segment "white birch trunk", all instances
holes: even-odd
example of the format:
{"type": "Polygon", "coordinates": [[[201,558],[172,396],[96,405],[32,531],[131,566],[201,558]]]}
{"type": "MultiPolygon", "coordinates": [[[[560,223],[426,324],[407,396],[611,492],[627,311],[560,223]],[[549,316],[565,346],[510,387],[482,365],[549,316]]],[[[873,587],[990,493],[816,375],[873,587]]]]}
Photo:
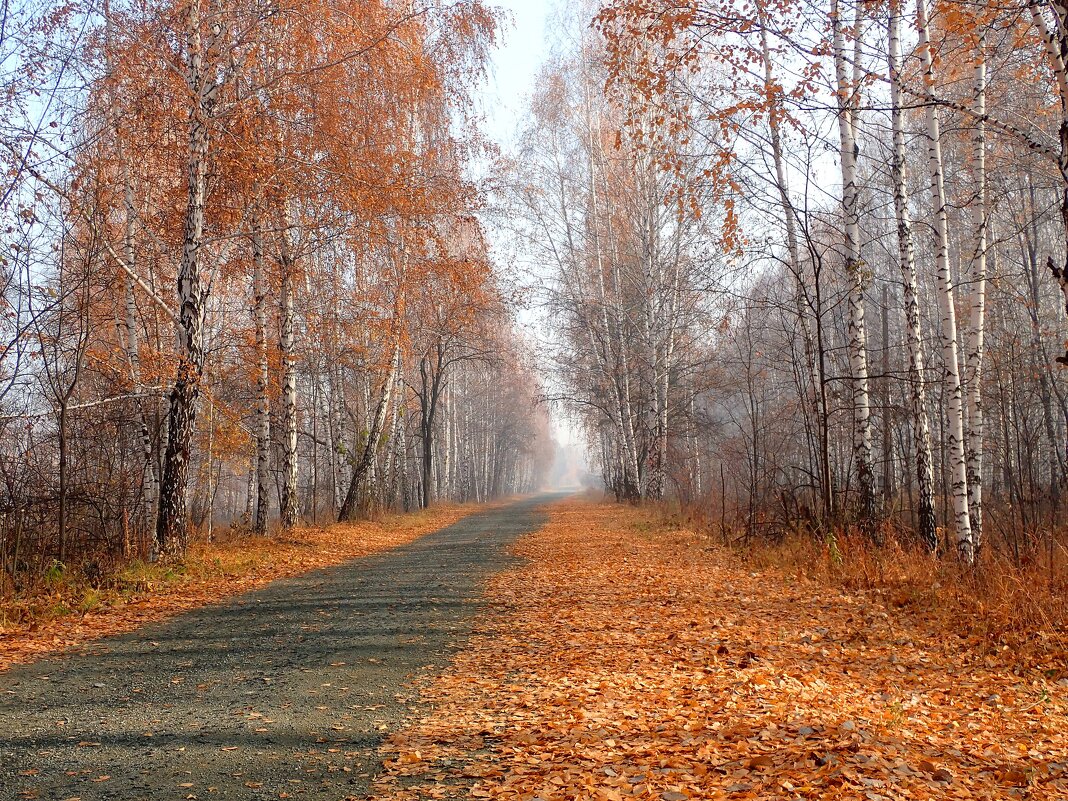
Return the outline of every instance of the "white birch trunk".
{"type": "Polygon", "coordinates": [[[297,453],[297,399],[295,349],[294,267],[288,239],[289,223],[287,211],[283,209],[281,230],[279,237],[281,275],[280,288],[280,348],[282,360],[282,406],[283,428],[282,437],[283,467],[283,483],[280,515],[282,530],[291,530],[296,526],[298,517],[298,503],[297,492],[298,476],[297,453]]]}
{"type": "Polygon", "coordinates": [[[929,550],[934,551],[938,548],[937,525],[934,506],[933,465],[930,428],[927,412],[924,381],[924,363],[916,270],[911,225],[908,213],[908,195],[906,181],[905,141],[901,97],[900,0],[892,0],[890,8],[889,35],[889,67],[891,94],[893,137],[892,174],[898,238],[898,254],[904,289],[904,305],[908,359],[910,401],[915,448],[919,531],[920,538],[929,550]]]}
{"type": "MultiPolygon", "coordinates": [[[[861,256],[857,174],[857,145],[855,139],[855,88],[847,80],[845,47],[838,0],[832,0],[831,12],[834,57],[836,72],[845,237],[845,271],[850,283],[848,310],[849,314],[849,356],[853,382],[854,408],[854,441],[853,446],[859,493],[859,510],[862,523],[869,526],[875,515],[875,500],[864,297],[865,285],[864,266],[861,256]]],[[[861,18],[858,5],[857,22],[861,18]]]]}
{"type": "Polygon", "coordinates": [[[982,502],[982,477],[984,424],[982,398],[982,381],[984,350],[988,237],[987,183],[986,178],[986,67],[985,38],[980,32],[978,44],[979,51],[974,68],[976,121],[975,125],[972,170],[975,192],[972,209],[975,232],[975,250],[972,262],[970,309],[966,358],[968,428],[967,435],[967,467],[969,514],[975,553],[981,549],[983,535],[982,502]]]}
{"type": "Polygon", "coordinates": [[[266,278],[265,274],[262,236],[257,225],[252,233],[254,320],[257,364],[256,379],[256,497],[252,531],[261,537],[267,533],[270,498],[270,453],[271,449],[270,426],[269,359],[267,339],[266,278]]]}
{"type": "Polygon", "coordinates": [[[942,319],[941,331],[946,374],[945,378],[948,398],[946,435],[950,474],[950,491],[957,548],[960,557],[967,565],[975,562],[975,547],[971,529],[968,499],[967,461],[965,452],[964,413],[956,320],[955,297],[949,257],[949,233],[939,126],[933,88],[934,82],[933,60],[926,15],[926,0],[917,0],[916,22],[919,34],[919,47],[926,98],[925,116],[931,193],[935,219],[935,247],[939,305],[942,319]]]}

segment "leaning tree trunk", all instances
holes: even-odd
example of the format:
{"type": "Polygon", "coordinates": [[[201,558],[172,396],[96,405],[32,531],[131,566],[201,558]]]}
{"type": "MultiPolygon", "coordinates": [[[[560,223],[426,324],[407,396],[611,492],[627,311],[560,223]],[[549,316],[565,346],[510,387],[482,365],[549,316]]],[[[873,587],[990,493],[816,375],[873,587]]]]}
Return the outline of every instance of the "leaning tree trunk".
{"type": "Polygon", "coordinates": [[[950,471],[950,491],[956,535],[957,550],[962,561],[969,565],[975,562],[975,545],[971,529],[968,499],[967,461],[965,451],[964,412],[956,322],[955,296],[949,256],[948,220],[937,109],[933,89],[934,81],[933,56],[928,31],[925,0],[917,0],[917,24],[926,101],[925,112],[930,184],[934,213],[938,296],[942,319],[941,329],[948,395],[946,436],[950,471]]]}
{"type": "MultiPolygon", "coordinates": [[[[857,144],[855,138],[855,87],[847,80],[845,47],[838,0],[833,0],[831,13],[834,57],[836,72],[845,237],[845,270],[850,282],[848,305],[849,355],[853,381],[854,409],[854,447],[859,495],[859,515],[863,526],[870,527],[875,516],[874,470],[873,466],[864,296],[865,288],[864,266],[861,256],[857,172],[857,144]]],[[[861,12],[858,4],[857,21],[859,26],[861,12]]]]}
{"type": "MultiPolygon", "coordinates": [[[[1050,69],[1056,81],[1060,106],[1058,164],[1061,179],[1060,194],[1060,212],[1065,252],[1064,260],[1059,267],[1051,256],[1048,260],[1048,265],[1061,290],[1066,310],[1068,310],[1068,7],[1064,0],[1050,0],[1046,3],[1036,0],[1029,0],[1029,6],[1034,24],[1040,35],[1047,53],[1050,69]],[[1052,28],[1047,22],[1042,9],[1047,6],[1051,9],[1055,19],[1052,28]]],[[[1056,359],[1060,364],[1068,364],[1068,351],[1056,359]]]]}
{"type": "Polygon", "coordinates": [[[156,532],[157,551],[168,558],[182,558],[185,554],[189,535],[186,495],[191,446],[194,429],[199,386],[203,371],[202,320],[204,297],[200,274],[201,252],[204,235],[204,208],[206,192],[210,110],[214,85],[205,74],[201,38],[200,0],[191,0],[188,22],[188,84],[193,91],[194,103],[191,113],[186,169],[187,177],[187,194],[182,251],[177,280],[177,289],[180,306],[178,332],[179,360],[175,382],[170,394],[168,417],[168,438],[163,467],[156,532]]]}
{"type": "MultiPolygon", "coordinates": [[[[351,521],[361,507],[366,508],[373,487],[368,486],[367,478],[376,456],[388,413],[393,406],[392,401],[396,380],[400,372],[402,351],[398,340],[394,347],[389,370],[383,384],[382,390],[367,436],[363,449],[354,465],[349,485],[338,515],[338,521],[351,521]]],[[[387,465],[387,478],[389,469],[387,465]]]]}
{"type": "MultiPolygon", "coordinates": [[[[1053,396],[1050,367],[1046,362],[1046,352],[1043,345],[1040,318],[1041,309],[1040,280],[1037,250],[1037,223],[1033,217],[1031,225],[1032,232],[1029,236],[1022,233],[1023,247],[1022,255],[1029,292],[1027,310],[1031,326],[1031,341],[1034,364],[1034,371],[1037,375],[1044,427],[1048,445],[1047,458],[1049,473],[1049,498],[1055,515],[1060,505],[1060,486],[1063,469],[1062,456],[1053,415],[1053,396]]],[[[1031,196],[1034,201],[1034,188],[1031,186],[1031,196]]]]}
{"type": "Polygon", "coordinates": [[[906,181],[905,141],[901,100],[900,9],[900,0],[892,0],[890,8],[889,37],[889,69],[891,93],[893,144],[891,167],[898,238],[898,256],[903,281],[910,396],[915,444],[919,534],[924,545],[932,552],[938,548],[937,522],[934,505],[933,470],[930,427],[927,412],[924,382],[924,365],[916,272],[906,181]]]}
{"type": "MultiPolygon", "coordinates": [[[[767,96],[771,152],[775,174],[775,181],[784,220],[787,245],[788,268],[794,277],[794,303],[802,338],[806,374],[800,382],[801,401],[805,410],[806,436],[810,451],[810,463],[819,464],[821,457],[819,446],[811,432],[809,421],[821,415],[819,386],[822,379],[818,372],[815,340],[810,323],[806,282],[807,278],[800,252],[795,209],[791,200],[784,156],[781,131],[784,114],[780,86],[775,80],[767,30],[767,14],[759,10],[761,52],[764,68],[764,90],[767,96]]],[[[820,464],[820,477],[821,483],[825,480],[825,471],[820,464]]],[[[830,488],[821,486],[821,496],[825,497],[830,488]]]]}

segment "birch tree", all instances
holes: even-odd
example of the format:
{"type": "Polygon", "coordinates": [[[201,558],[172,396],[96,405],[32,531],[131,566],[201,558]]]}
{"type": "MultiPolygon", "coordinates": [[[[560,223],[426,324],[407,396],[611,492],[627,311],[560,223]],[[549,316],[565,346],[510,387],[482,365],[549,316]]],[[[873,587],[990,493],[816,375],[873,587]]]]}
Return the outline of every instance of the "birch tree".
{"type": "Polygon", "coordinates": [[[892,0],[889,10],[888,67],[892,112],[893,150],[891,167],[897,232],[898,258],[904,290],[904,309],[908,358],[908,374],[915,453],[915,468],[919,500],[918,504],[919,536],[929,550],[936,551],[939,546],[934,501],[933,463],[925,386],[924,363],[917,278],[906,175],[906,156],[901,84],[902,68],[900,45],[901,2],[892,0]]]}
{"type": "MultiPolygon", "coordinates": [[[[875,516],[875,498],[865,314],[865,269],[861,252],[857,163],[856,119],[859,100],[859,86],[847,77],[847,54],[843,27],[838,0],[833,0],[830,11],[838,104],[839,149],[842,183],[842,202],[845,240],[844,245],[844,270],[851,283],[849,298],[849,349],[853,388],[854,422],[854,445],[861,520],[868,524],[875,516]]],[[[863,23],[862,5],[857,2],[854,21],[854,64],[858,63],[860,50],[859,32],[863,23]]]]}
{"type": "Polygon", "coordinates": [[[186,34],[186,81],[191,99],[186,160],[186,183],[187,195],[180,265],[177,278],[177,294],[179,305],[179,362],[177,376],[170,394],[167,431],[168,435],[160,491],[160,505],[156,533],[156,544],[161,553],[174,558],[184,555],[188,539],[186,495],[191,446],[204,359],[202,336],[204,293],[201,274],[205,225],[204,214],[213,109],[219,86],[211,39],[206,44],[203,29],[206,21],[217,29],[222,24],[217,20],[203,20],[202,0],[191,0],[188,11],[186,34]]]}
{"type": "Polygon", "coordinates": [[[934,215],[935,255],[947,391],[947,432],[952,502],[957,550],[964,563],[972,564],[975,559],[975,543],[971,531],[964,419],[964,404],[958,344],[956,302],[949,252],[950,247],[946,196],[944,182],[940,128],[934,94],[935,81],[934,60],[929,33],[925,0],[916,0],[916,23],[919,35],[919,51],[927,100],[925,112],[929,178],[934,215]]]}

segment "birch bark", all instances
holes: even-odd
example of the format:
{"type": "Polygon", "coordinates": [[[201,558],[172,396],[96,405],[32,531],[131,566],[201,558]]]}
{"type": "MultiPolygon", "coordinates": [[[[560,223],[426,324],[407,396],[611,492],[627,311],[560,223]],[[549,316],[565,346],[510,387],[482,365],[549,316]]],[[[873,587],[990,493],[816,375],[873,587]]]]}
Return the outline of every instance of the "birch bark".
{"type": "Polygon", "coordinates": [[[930,186],[935,222],[934,228],[938,297],[942,320],[941,330],[946,374],[947,400],[947,420],[946,433],[950,475],[950,494],[953,511],[957,551],[962,561],[971,565],[975,560],[975,545],[971,529],[968,499],[967,461],[965,451],[964,412],[957,330],[954,288],[949,257],[949,232],[939,125],[934,90],[933,56],[928,29],[925,0],[916,0],[916,22],[919,34],[919,48],[926,99],[925,114],[930,186]]]}
{"type": "Polygon", "coordinates": [[[898,239],[898,257],[904,288],[904,308],[908,357],[909,389],[915,452],[915,466],[917,483],[919,535],[926,547],[933,552],[938,548],[937,523],[934,506],[933,471],[930,428],[927,412],[917,279],[911,225],[908,210],[904,127],[901,97],[900,0],[892,0],[890,7],[889,34],[889,69],[892,113],[893,145],[891,168],[898,239]]]}
{"type": "MultiPolygon", "coordinates": [[[[870,525],[875,515],[875,497],[870,410],[864,292],[866,283],[861,251],[858,198],[856,124],[856,87],[847,79],[845,42],[838,0],[832,0],[831,15],[834,60],[836,74],[845,242],[845,271],[850,283],[848,310],[849,322],[849,356],[853,382],[854,428],[853,446],[859,493],[859,514],[863,525],[870,525]]],[[[863,15],[858,3],[855,28],[859,28],[863,15]]]]}
{"type": "Polygon", "coordinates": [[[988,208],[986,166],[986,89],[987,77],[985,36],[979,30],[977,46],[978,52],[974,68],[975,94],[975,122],[971,169],[975,190],[972,212],[974,221],[975,245],[972,261],[970,307],[966,357],[967,414],[968,425],[966,449],[967,461],[968,504],[974,551],[978,554],[983,541],[982,486],[984,423],[982,396],[982,382],[985,330],[988,231],[988,208]]]}
{"type": "Polygon", "coordinates": [[[270,454],[271,448],[270,423],[269,366],[267,335],[266,282],[262,236],[257,220],[252,233],[254,320],[257,364],[256,381],[256,496],[253,529],[256,534],[262,536],[267,533],[270,497],[270,454]]]}
{"type": "Polygon", "coordinates": [[[296,526],[298,517],[298,503],[297,490],[298,476],[297,453],[297,398],[295,352],[294,264],[289,241],[289,221],[287,209],[282,209],[282,223],[279,236],[280,274],[280,337],[279,342],[282,360],[282,406],[283,428],[282,436],[283,476],[280,516],[283,530],[291,530],[296,526]]]}
{"type": "Polygon", "coordinates": [[[392,403],[395,384],[400,371],[401,359],[401,350],[399,340],[394,346],[389,370],[383,384],[382,390],[369,429],[367,439],[356,463],[345,498],[338,515],[340,521],[352,520],[361,506],[367,507],[371,488],[367,487],[365,480],[372,466],[392,403]]]}
{"type": "Polygon", "coordinates": [[[191,446],[204,359],[202,336],[204,293],[201,283],[201,252],[204,236],[204,210],[210,137],[209,127],[216,84],[206,73],[201,28],[201,0],[191,0],[187,24],[187,83],[192,91],[193,105],[190,111],[186,167],[187,198],[184,219],[183,245],[177,280],[177,292],[180,305],[178,330],[179,360],[176,379],[170,395],[168,417],[168,438],[161,483],[156,533],[157,552],[171,558],[183,558],[188,542],[187,485],[191,446]]]}

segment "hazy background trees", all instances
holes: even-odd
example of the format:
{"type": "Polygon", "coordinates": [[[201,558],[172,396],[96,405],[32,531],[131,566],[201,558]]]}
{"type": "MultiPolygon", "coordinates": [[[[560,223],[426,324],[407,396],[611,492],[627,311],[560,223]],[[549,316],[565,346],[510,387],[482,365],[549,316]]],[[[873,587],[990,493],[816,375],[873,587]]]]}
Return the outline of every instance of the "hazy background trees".
{"type": "Polygon", "coordinates": [[[1052,546],[1063,516],[1068,420],[1059,356],[1065,333],[1063,304],[1062,123],[1064,8],[1035,2],[1024,15],[989,3],[760,3],[744,9],[699,1],[610,0],[588,6],[561,23],[557,54],[547,63],[517,158],[521,178],[516,200],[540,262],[556,276],[544,297],[554,311],[558,394],[580,419],[607,486],[620,497],[693,500],[732,537],[803,530],[826,533],[848,523],[877,541],[893,528],[933,549],[954,549],[968,563],[987,545],[1022,558],[1052,546]]]}
{"type": "Polygon", "coordinates": [[[20,6],[3,27],[5,214],[0,411],[0,555],[7,587],[35,563],[182,553],[190,536],[230,527],[258,532],[446,500],[477,500],[534,489],[553,460],[548,419],[537,406],[539,386],[492,266],[478,216],[483,200],[469,166],[482,150],[470,94],[480,79],[499,19],[478,0],[418,7],[390,2],[236,3],[202,0],[148,6],[105,1],[101,3],[20,6]]]}

